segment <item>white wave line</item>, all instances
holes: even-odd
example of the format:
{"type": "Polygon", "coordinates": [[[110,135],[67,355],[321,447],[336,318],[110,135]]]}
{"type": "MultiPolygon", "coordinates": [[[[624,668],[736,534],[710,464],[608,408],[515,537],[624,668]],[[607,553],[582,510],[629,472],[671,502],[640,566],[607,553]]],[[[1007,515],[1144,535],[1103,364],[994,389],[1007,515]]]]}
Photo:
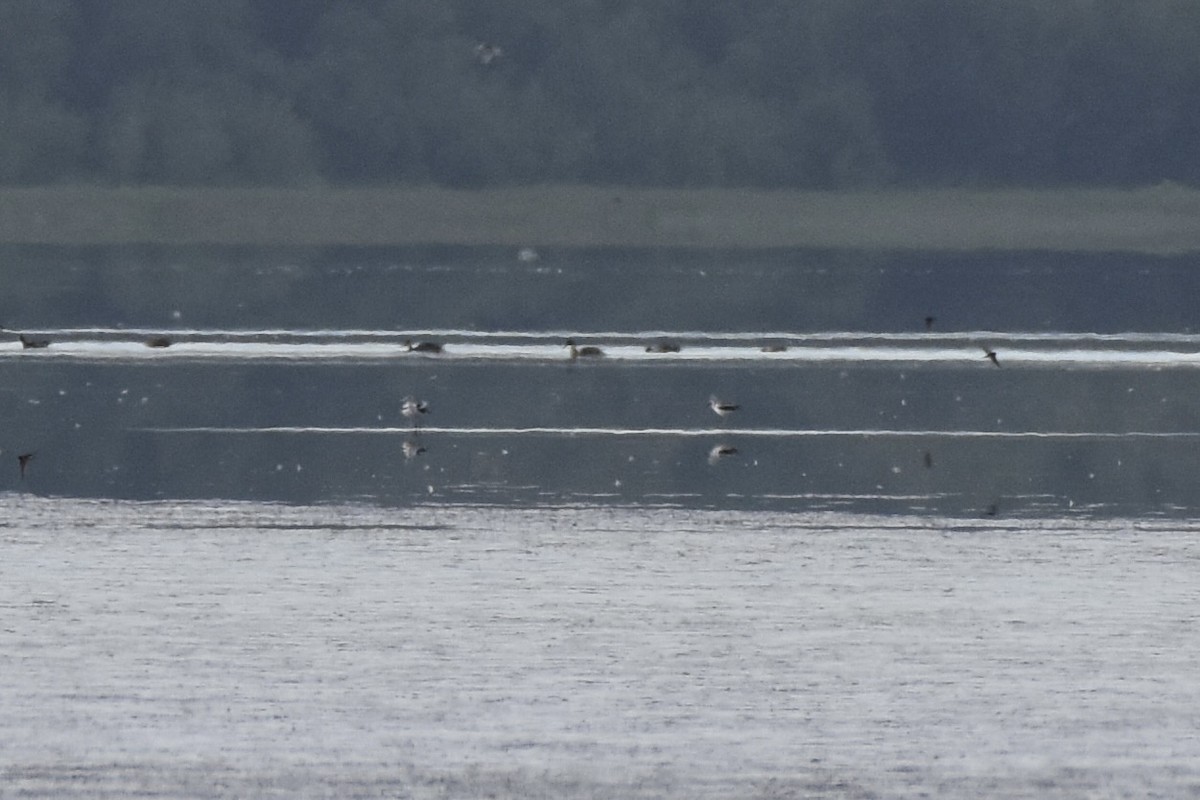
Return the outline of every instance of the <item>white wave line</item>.
{"type": "Polygon", "coordinates": [[[633,341],[660,338],[707,341],[712,340],[751,341],[763,340],[814,341],[862,340],[907,341],[984,340],[994,342],[1062,342],[1085,341],[1112,342],[1170,342],[1200,344],[1200,334],[1163,332],[1120,332],[1116,333],[995,331],[991,330],[911,332],[839,331],[681,331],[659,330],[631,331],[587,331],[568,329],[535,331],[525,330],[489,330],[420,328],[406,329],[302,329],[280,328],[251,329],[159,328],[122,328],[121,327],[29,328],[50,335],[79,336],[83,335],[142,336],[166,333],[181,336],[213,337],[380,338],[423,336],[484,340],[497,338],[559,341],[569,337],[592,340],[633,341]]]}
{"type": "Polygon", "coordinates": [[[140,427],[142,432],[167,433],[261,434],[326,434],[413,435],[417,434],[486,435],[632,436],[807,438],[812,437],[1041,439],[1164,439],[1200,438],[1200,432],[1164,432],[1142,431],[1110,432],[1088,431],[968,431],[859,429],[748,429],[704,428],[609,428],[587,427],[448,427],[424,426],[418,431],[407,427],[299,426],[224,427],[214,426],[140,427]]]}

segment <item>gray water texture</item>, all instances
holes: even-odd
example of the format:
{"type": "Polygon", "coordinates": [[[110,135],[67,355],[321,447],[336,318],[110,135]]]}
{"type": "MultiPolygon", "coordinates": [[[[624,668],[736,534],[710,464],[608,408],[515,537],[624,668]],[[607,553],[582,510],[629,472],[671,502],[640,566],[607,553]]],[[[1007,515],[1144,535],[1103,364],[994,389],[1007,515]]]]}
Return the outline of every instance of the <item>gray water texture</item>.
{"type": "Polygon", "coordinates": [[[6,248],[2,283],[7,341],[0,344],[0,488],[45,497],[277,500],[299,503],[361,501],[400,506],[421,502],[662,504],[714,508],[853,508],[977,516],[1059,513],[1192,515],[1200,472],[1200,329],[1193,302],[1200,284],[1195,257],[1018,253],[896,254],[801,251],[545,250],[531,260],[499,249],[6,248]],[[571,362],[563,343],[568,336],[609,351],[604,360],[571,362]],[[408,394],[430,403],[419,433],[399,412],[408,394]],[[435,338],[447,348],[439,358],[406,353],[401,342],[435,338]],[[743,406],[732,418],[720,420],[707,407],[711,394],[743,406]],[[669,338],[683,346],[680,354],[646,355],[643,347],[669,338]],[[47,349],[22,349],[16,332],[49,338],[47,349]],[[160,333],[173,339],[171,348],[149,349],[142,342],[160,333]],[[737,449],[736,456],[709,463],[718,445],[737,449]],[[984,349],[999,350],[1000,368],[983,358],[984,349]],[[34,453],[23,479],[15,459],[34,453]]]}
{"type": "Polygon", "coordinates": [[[0,796],[107,797],[749,797],[1185,797],[1200,794],[1197,580],[1200,546],[1195,523],[1139,519],[974,520],[925,515],[718,511],[591,506],[529,509],[432,505],[400,509],[373,506],[69,500],[1,495],[0,643],[0,796]]]}

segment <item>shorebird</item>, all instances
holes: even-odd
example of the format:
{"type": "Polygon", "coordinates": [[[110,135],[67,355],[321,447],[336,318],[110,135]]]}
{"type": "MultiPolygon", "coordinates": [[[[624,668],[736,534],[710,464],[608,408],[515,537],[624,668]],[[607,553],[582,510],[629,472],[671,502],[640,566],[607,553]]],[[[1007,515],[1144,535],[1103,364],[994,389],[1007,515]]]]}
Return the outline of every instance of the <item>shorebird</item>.
{"type": "Polygon", "coordinates": [[[165,348],[171,346],[172,342],[170,338],[161,335],[151,337],[145,340],[145,346],[152,348],[165,348]]]}
{"type": "Polygon", "coordinates": [[[18,460],[20,475],[20,477],[23,481],[26,475],[26,471],[29,463],[35,455],[33,452],[29,452],[18,455],[18,460]]]}
{"type": "Polygon", "coordinates": [[[1000,365],[996,352],[992,349],[986,346],[983,346],[984,353],[984,357],[990,360],[995,366],[999,367],[1000,365]]]}
{"type": "Polygon", "coordinates": [[[715,396],[710,396],[709,401],[709,405],[713,412],[723,419],[727,417],[740,408],[739,404],[721,401],[715,396]]]}
{"type": "Polygon", "coordinates": [[[724,458],[731,456],[737,455],[739,451],[736,447],[728,444],[717,444],[710,449],[708,459],[709,464],[715,464],[724,458]]]}
{"type": "Polygon", "coordinates": [[[443,353],[443,346],[439,343],[427,340],[414,343],[411,339],[406,339],[403,344],[407,352],[430,353],[443,353]]]}
{"type": "Polygon", "coordinates": [[[578,347],[573,339],[567,339],[565,344],[569,349],[570,359],[574,360],[578,358],[595,358],[605,356],[604,352],[601,348],[594,346],[589,346],[578,347]]]}
{"type": "Polygon", "coordinates": [[[49,338],[33,338],[29,337],[24,334],[20,334],[18,338],[21,343],[23,348],[28,349],[46,348],[50,343],[49,338]]]}
{"type": "Polygon", "coordinates": [[[645,352],[650,353],[676,353],[680,352],[681,348],[679,344],[668,340],[664,340],[645,346],[645,352]]]}
{"type": "Polygon", "coordinates": [[[402,415],[411,422],[414,428],[419,426],[419,417],[429,412],[429,406],[427,402],[422,400],[417,400],[411,396],[406,396],[402,402],[401,411],[402,415]]]}

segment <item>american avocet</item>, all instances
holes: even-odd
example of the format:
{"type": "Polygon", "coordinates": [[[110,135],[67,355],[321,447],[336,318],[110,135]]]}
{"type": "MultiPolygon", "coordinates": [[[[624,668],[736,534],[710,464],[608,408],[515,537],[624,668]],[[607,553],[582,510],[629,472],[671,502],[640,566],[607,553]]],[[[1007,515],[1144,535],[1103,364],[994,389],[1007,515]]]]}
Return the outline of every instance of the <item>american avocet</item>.
{"type": "Polygon", "coordinates": [[[984,358],[989,359],[995,366],[999,367],[1000,363],[998,360],[997,353],[992,349],[986,346],[983,346],[984,358]]]}
{"type": "Polygon", "coordinates": [[[33,458],[35,454],[33,452],[29,452],[18,455],[18,460],[20,475],[20,477],[23,481],[26,475],[26,471],[29,463],[33,458]]]}
{"type": "Polygon", "coordinates": [[[578,347],[573,339],[567,339],[565,344],[569,349],[569,357],[573,360],[579,358],[592,358],[603,357],[605,354],[601,348],[589,345],[588,346],[578,347]]]}
{"type": "Polygon", "coordinates": [[[715,464],[724,458],[737,455],[739,451],[737,448],[731,445],[722,443],[713,446],[709,452],[708,459],[709,464],[715,464]]]}
{"type": "Polygon", "coordinates": [[[429,406],[427,402],[422,400],[417,400],[411,396],[406,396],[402,402],[401,411],[402,415],[412,423],[415,428],[419,425],[418,420],[420,416],[429,412],[429,406]]]}
{"type": "Polygon", "coordinates": [[[403,344],[405,348],[408,352],[430,353],[443,353],[443,346],[439,343],[427,340],[414,343],[411,339],[406,339],[403,344]]]}
{"type": "Polygon", "coordinates": [[[722,401],[715,396],[710,396],[709,401],[709,405],[713,412],[723,418],[727,417],[740,408],[739,404],[722,401]]]}
{"type": "Polygon", "coordinates": [[[24,334],[20,334],[18,338],[21,343],[23,348],[28,349],[37,349],[47,347],[50,343],[49,338],[35,338],[29,337],[24,334]]]}

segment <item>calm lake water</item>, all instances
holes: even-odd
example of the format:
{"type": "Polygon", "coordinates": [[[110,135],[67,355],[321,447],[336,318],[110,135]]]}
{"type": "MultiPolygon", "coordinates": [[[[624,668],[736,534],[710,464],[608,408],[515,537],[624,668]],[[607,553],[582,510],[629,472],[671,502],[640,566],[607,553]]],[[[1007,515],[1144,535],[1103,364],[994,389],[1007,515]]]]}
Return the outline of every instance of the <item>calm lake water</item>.
{"type": "Polygon", "coordinates": [[[1200,794],[1194,717],[1200,453],[1200,332],[1194,306],[1200,275],[1195,257],[564,251],[525,256],[490,250],[213,251],[8,248],[2,282],[12,334],[0,348],[1,459],[0,660],[0,794],[57,796],[632,797],[1188,796],[1200,794]],[[567,338],[605,353],[571,359],[567,338]],[[438,342],[441,353],[410,352],[405,340],[438,342]],[[425,402],[429,413],[405,417],[403,398],[425,402]],[[712,397],[739,409],[722,417],[709,408],[712,397]],[[48,346],[23,348],[16,331],[48,346]]]}
{"type": "Polygon", "coordinates": [[[6,488],[46,496],[274,500],[297,502],[600,502],[718,508],[845,508],[954,514],[1192,514],[1200,468],[1200,326],[1193,328],[1199,270],[1193,257],[988,255],[563,251],[527,258],[490,250],[214,251],[136,250],[36,250],[13,254],[4,288],[12,300],[9,327],[49,346],[24,348],[14,336],[0,350],[0,402],[10,423],[0,439],[6,488]],[[429,403],[419,427],[400,413],[406,395],[429,403]],[[568,339],[604,350],[604,357],[569,358],[568,339]],[[741,407],[727,418],[711,413],[712,396],[741,407]],[[438,343],[441,353],[409,352],[408,341],[438,343]],[[22,481],[14,455],[35,453],[22,481]],[[169,347],[146,346],[156,336],[169,336],[169,347]]]}

